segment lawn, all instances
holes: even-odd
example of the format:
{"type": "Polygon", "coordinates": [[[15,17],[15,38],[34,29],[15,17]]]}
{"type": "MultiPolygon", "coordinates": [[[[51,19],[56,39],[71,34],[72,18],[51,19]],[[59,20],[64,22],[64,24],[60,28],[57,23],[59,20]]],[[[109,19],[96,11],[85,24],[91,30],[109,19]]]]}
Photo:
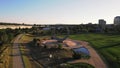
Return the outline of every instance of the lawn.
{"type": "Polygon", "coordinates": [[[89,42],[92,47],[96,49],[95,50],[99,53],[102,58],[106,63],[107,65],[108,63],[108,67],[113,68],[120,68],[120,35],[114,35],[100,34],[80,34],[78,35],[70,35],[71,40],[72,39],[79,40],[83,40],[89,42]]]}
{"type": "Polygon", "coordinates": [[[26,53],[26,51],[25,46],[20,45],[22,46],[20,46],[21,56],[22,57],[25,67],[26,68],[32,68],[31,65],[30,61],[26,53]]]}
{"type": "Polygon", "coordinates": [[[76,63],[72,64],[66,64],[60,67],[63,68],[95,68],[91,65],[86,63],[76,63]]]}
{"type": "Polygon", "coordinates": [[[24,34],[19,41],[19,42],[24,43],[28,42],[32,40],[34,36],[33,35],[25,34],[24,34]]]}

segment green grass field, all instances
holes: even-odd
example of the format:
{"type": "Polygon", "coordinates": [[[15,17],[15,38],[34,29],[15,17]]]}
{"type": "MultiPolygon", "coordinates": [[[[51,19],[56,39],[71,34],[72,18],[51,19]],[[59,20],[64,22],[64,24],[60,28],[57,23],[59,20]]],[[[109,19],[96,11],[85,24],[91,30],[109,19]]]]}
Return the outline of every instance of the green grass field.
{"type": "Polygon", "coordinates": [[[25,68],[32,68],[31,65],[30,61],[25,51],[26,51],[25,46],[20,46],[21,55],[25,66],[25,68]]]}
{"type": "Polygon", "coordinates": [[[91,65],[86,63],[73,63],[75,64],[70,64],[62,65],[64,66],[60,68],[96,68],[91,65]]]}
{"type": "Polygon", "coordinates": [[[120,35],[113,35],[99,34],[80,34],[78,35],[70,35],[71,40],[72,39],[79,40],[83,40],[89,42],[92,47],[96,49],[95,50],[99,53],[102,58],[106,63],[107,65],[108,63],[108,67],[111,68],[120,68],[120,35]]]}

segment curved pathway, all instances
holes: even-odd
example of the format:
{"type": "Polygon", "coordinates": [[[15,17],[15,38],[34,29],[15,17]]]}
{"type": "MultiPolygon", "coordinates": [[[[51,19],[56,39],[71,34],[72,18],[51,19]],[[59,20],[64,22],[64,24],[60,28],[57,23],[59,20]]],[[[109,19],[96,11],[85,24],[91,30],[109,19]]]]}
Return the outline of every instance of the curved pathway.
{"type": "Polygon", "coordinates": [[[13,43],[13,50],[12,54],[13,58],[13,67],[11,68],[25,68],[21,55],[21,53],[19,47],[19,41],[22,36],[22,35],[23,34],[19,35],[16,37],[14,42],[13,43]]]}
{"type": "Polygon", "coordinates": [[[77,45],[78,43],[83,46],[86,47],[89,51],[90,52],[90,55],[91,56],[90,59],[78,59],[78,60],[74,60],[67,63],[79,63],[79,62],[84,62],[93,65],[95,68],[107,68],[106,64],[104,62],[98,54],[91,46],[88,45],[88,42],[84,42],[84,41],[70,40],[71,42],[68,43],[68,44],[71,44],[69,45],[70,48],[76,48],[80,46],[74,46],[75,44],[74,44],[76,42],[77,45]],[[71,47],[70,45],[72,45],[71,47]],[[72,45],[73,44],[73,45],[72,45]]]}

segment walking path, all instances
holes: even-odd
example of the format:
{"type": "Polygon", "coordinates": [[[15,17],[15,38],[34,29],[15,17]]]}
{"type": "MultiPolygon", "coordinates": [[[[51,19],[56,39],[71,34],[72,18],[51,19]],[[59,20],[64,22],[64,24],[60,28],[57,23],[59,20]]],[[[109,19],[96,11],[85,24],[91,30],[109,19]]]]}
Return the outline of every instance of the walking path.
{"type": "Polygon", "coordinates": [[[74,60],[67,63],[79,63],[79,62],[84,62],[93,65],[95,68],[107,68],[106,64],[104,62],[98,54],[91,46],[89,46],[88,42],[85,42],[85,41],[77,41],[77,40],[73,40],[73,43],[72,40],[68,40],[68,41],[66,40],[66,43],[69,44],[68,46],[69,46],[70,48],[76,48],[79,47],[79,46],[75,46],[75,41],[77,45],[79,42],[80,46],[83,46],[86,47],[89,51],[90,52],[90,55],[91,56],[90,59],[78,59],[78,60],[74,60]],[[69,41],[69,42],[68,42],[69,41]]]}
{"type": "Polygon", "coordinates": [[[13,50],[12,54],[13,58],[13,68],[25,68],[24,65],[21,55],[19,47],[19,41],[22,36],[23,35],[18,35],[20,36],[17,36],[13,44],[13,50]]]}

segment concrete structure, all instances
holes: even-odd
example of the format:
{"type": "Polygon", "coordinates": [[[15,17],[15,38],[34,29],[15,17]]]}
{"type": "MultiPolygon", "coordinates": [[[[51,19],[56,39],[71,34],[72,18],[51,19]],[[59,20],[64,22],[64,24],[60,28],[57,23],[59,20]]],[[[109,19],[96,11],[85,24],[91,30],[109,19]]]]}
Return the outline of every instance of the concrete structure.
{"type": "Polygon", "coordinates": [[[99,25],[102,30],[104,30],[106,27],[106,21],[103,19],[99,19],[99,25]]]}
{"type": "Polygon", "coordinates": [[[117,26],[115,25],[120,25],[120,16],[116,16],[114,19],[114,25],[117,26]]]}

